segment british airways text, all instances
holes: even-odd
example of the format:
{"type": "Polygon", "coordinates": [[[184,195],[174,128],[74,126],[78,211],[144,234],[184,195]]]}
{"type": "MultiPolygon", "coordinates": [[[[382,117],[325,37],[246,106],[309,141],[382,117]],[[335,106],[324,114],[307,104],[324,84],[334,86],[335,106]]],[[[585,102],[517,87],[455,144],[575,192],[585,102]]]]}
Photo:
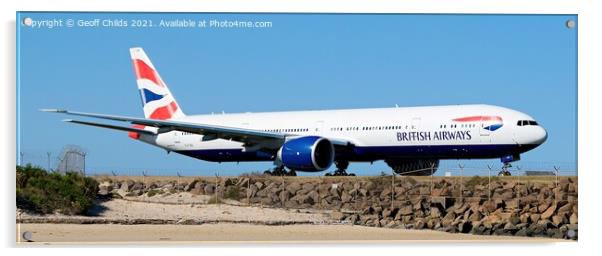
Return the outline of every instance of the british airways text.
{"type": "Polygon", "coordinates": [[[397,132],[397,141],[436,141],[459,140],[471,140],[472,136],[470,131],[438,131],[434,132],[426,131],[420,131],[418,132],[397,132]]]}

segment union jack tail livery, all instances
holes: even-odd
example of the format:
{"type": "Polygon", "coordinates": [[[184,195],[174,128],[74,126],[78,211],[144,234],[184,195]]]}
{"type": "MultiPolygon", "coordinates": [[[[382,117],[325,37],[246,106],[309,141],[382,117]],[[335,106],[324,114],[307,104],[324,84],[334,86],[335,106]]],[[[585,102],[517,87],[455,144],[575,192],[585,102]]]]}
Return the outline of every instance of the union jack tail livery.
{"type": "Polygon", "coordinates": [[[145,118],[151,119],[166,120],[184,117],[185,115],[182,111],[179,105],[160,76],[156,69],[142,48],[130,48],[130,52],[137,81],[137,85],[141,96],[145,118]]]}

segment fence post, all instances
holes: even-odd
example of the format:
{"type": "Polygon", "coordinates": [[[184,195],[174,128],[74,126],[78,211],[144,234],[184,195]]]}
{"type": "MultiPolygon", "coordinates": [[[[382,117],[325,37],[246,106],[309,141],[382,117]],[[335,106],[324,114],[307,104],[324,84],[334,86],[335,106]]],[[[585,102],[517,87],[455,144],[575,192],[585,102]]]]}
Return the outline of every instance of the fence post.
{"type": "Polygon", "coordinates": [[[215,175],[216,178],[215,183],[215,187],[214,194],[216,201],[216,205],[217,203],[219,209],[220,205],[220,202],[218,194],[219,177],[219,173],[216,172],[215,175]]]}
{"type": "MultiPolygon", "coordinates": [[[[282,180],[283,187],[283,191],[284,191],[286,190],[286,186],[284,176],[281,176],[282,180]]],[[[285,207],[285,203],[283,200],[282,204],[284,205],[282,205],[284,209],[287,209],[286,205],[285,207]]]]}
{"type": "Polygon", "coordinates": [[[558,182],[559,177],[558,179],[559,174],[559,170],[560,168],[556,166],[553,166],[554,170],[555,168],[556,182],[556,187],[558,187],[558,186],[559,180],[558,182]]]}
{"type": "Polygon", "coordinates": [[[434,163],[432,163],[431,166],[430,170],[431,170],[430,181],[431,185],[430,183],[430,195],[428,196],[432,196],[433,182],[433,173],[434,163]]]}
{"type": "Polygon", "coordinates": [[[487,165],[488,169],[488,201],[492,200],[491,199],[491,172],[492,168],[489,164],[487,165]]]}
{"type": "Polygon", "coordinates": [[[465,166],[466,165],[460,164],[458,164],[459,167],[461,171],[460,182],[460,200],[463,201],[463,186],[464,188],[463,179],[463,170],[465,166]]]}
{"type": "Polygon", "coordinates": [[[249,190],[250,192],[251,177],[253,176],[249,176],[249,178],[247,184],[247,189],[246,193],[247,201],[247,206],[248,206],[252,205],[250,203],[250,195],[249,190]]]}
{"type": "Polygon", "coordinates": [[[517,171],[518,175],[516,175],[516,179],[519,185],[520,183],[520,166],[517,165],[516,168],[516,173],[517,171]]]}
{"type": "MultiPolygon", "coordinates": [[[[143,186],[143,192],[144,190],[147,186],[146,185],[145,179],[147,175],[147,172],[145,171],[142,172],[143,178],[143,182],[142,180],[143,186]]],[[[145,203],[147,198],[143,196],[143,200],[145,203]]],[[[147,188],[147,194],[148,196],[148,191],[149,191],[147,188]]]]}
{"type": "Polygon", "coordinates": [[[391,191],[392,189],[391,198],[391,209],[395,208],[394,207],[395,193],[395,172],[392,168],[392,180],[391,191]]]}

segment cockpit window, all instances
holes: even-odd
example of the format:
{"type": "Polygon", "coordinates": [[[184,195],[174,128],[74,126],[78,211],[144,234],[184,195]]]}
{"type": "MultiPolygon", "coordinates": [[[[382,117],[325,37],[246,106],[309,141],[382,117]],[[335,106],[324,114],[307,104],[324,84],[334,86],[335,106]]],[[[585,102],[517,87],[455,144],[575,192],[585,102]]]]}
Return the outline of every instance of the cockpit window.
{"type": "Polygon", "coordinates": [[[526,126],[533,125],[531,126],[536,126],[539,124],[536,121],[532,120],[520,120],[517,122],[517,126],[526,126]]]}

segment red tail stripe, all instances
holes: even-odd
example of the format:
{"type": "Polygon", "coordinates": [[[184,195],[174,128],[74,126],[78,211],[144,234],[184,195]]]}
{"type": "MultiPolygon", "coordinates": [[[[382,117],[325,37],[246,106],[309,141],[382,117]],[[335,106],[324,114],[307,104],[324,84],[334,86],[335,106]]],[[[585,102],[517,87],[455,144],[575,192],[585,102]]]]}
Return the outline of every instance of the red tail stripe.
{"type": "Polygon", "coordinates": [[[147,79],[158,85],[162,87],[164,86],[160,80],[155,70],[153,69],[149,66],[143,61],[139,59],[134,59],[133,61],[134,69],[136,74],[136,78],[139,79],[147,79]]]}
{"type": "Polygon", "coordinates": [[[163,120],[170,119],[173,115],[178,109],[178,107],[175,101],[172,101],[169,105],[162,107],[158,108],[150,115],[150,119],[154,119],[163,120]]]}
{"type": "Polygon", "coordinates": [[[502,121],[502,118],[498,116],[468,116],[470,117],[465,117],[453,119],[453,121],[463,122],[482,121],[502,121]]]}

